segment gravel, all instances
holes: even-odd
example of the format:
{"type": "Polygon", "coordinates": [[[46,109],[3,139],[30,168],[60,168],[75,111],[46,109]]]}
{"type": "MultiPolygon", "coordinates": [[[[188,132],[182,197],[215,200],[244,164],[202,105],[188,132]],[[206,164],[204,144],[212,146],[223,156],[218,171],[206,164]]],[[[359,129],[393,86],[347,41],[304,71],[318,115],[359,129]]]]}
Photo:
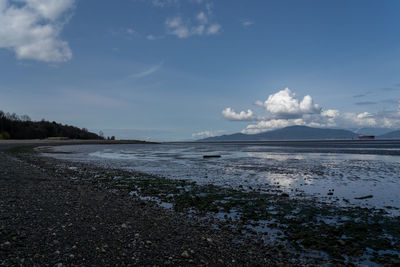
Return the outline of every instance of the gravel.
{"type": "Polygon", "coordinates": [[[154,202],[141,200],[123,190],[112,191],[95,183],[87,177],[72,177],[67,168],[50,168],[34,161],[27,161],[10,153],[0,151],[0,266],[26,266],[38,265],[67,266],[77,265],[122,266],[130,265],[141,266],[162,266],[166,265],[181,266],[239,266],[300,265],[296,255],[288,252],[283,248],[265,244],[256,238],[244,236],[228,227],[216,228],[213,223],[160,207],[154,202]]]}

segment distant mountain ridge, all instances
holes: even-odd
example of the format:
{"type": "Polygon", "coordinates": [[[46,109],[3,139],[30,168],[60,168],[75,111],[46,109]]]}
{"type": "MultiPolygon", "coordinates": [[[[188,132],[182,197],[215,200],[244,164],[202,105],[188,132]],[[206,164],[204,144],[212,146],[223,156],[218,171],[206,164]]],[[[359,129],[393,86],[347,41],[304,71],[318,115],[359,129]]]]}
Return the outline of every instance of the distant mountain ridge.
{"type": "Polygon", "coordinates": [[[394,131],[378,136],[378,139],[400,139],[400,130],[395,130],[397,131],[394,131]]]}
{"type": "MultiPolygon", "coordinates": [[[[212,141],[214,142],[219,141],[259,141],[282,140],[357,140],[359,135],[359,134],[348,130],[340,129],[317,128],[305,126],[290,126],[284,128],[256,134],[249,134],[237,133],[229,135],[225,135],[205,138],[200,140],[205,142],[212,141]]],[[[377,136],[377,139],[400,139],[400,131],[394,131],[385,134],[381,136],[377,136]]]]}
{"type": "Polygon", "coordinates": [[[365,128],[355,129],[348,129],[358,134],[369,135],[380,136],[389,133],[393,131],[393,129],[386,128],[368,127],[363,127],[365,128]]]}

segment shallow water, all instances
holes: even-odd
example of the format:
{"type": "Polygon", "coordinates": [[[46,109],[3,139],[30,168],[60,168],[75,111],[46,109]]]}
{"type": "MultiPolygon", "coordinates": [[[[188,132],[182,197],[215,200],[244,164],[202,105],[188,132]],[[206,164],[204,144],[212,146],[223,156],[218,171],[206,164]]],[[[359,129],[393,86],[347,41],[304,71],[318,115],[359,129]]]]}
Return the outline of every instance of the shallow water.
{"type": "Polygon", "coordinates": [[[398,194],[400,190],[400,155],[400,148],[395,146],[378,147],[329,147],[322,144],[315,147],[281,146],[268,146],[252,143],[230,144],[190,143],[172,143],[166,144],[142,145],[138,144],[122,145],[78,145],[54,147],[54,151],[73,152],[69,154],[45,154],[50,156],[69,160],[89,162],[108,167],[132,170],[149,173],[175,179],[184,179],[194,181],[200,184],[214,184],[244,190],[253,190],[269,192],[285,192],[294,197],[309,198],[316,198],[322,201],[335,203],[339,205],[352,205],[381,208],[394,215],[399,215],[400,201],[398,194]],[[221,155],[221,158],[203,159],[203,155],[221,155]],[[374,197],[360,200],[354,198],[371,195],[374,197]]]}

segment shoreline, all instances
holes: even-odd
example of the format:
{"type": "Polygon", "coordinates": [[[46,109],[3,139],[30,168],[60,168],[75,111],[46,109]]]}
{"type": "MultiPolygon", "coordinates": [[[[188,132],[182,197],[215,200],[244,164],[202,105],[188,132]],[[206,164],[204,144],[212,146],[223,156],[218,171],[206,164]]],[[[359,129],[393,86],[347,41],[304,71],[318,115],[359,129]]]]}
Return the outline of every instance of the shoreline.
{"type": "Polygon", "coordinates": [[[227,265],[258,266],[289,262],[285,252],[261,247],[259,242],[246,238],[238,240],[232,232],[226,229],[215,229],[210,222],[200,221],[161,207],[151,201],[146,201],[131,195],[125,190],[112,190],[101,183],[97,183],[93,180],[95,176],[94,172],[102,172],[88,166],[84,173],[79,177],[61,161],[47,160],[48,165],[38,161],[39,156],[30,154],[22,156],[19,150],[18,157],[8,152],[0,152],[0,234],[0,265],[81,265],[125,265],[132,266],[175,265],[220,266],[227,265]]]}
{"type": "Polygon", "coordinates": [[[66,140],[48,139],[0,139],[0,147],[7,145],[17,146],[24,145],[31,145],[36,146],[48,144],[49,145],[65,145],[88,144],[158,144],[158,142],[152,142],[140,140],[105,140],[87,139],[89,140],[81,139],[68,139],[66,140]]]}
{"type": "MultiPolygon", "coordinates": [[[[226,191],[214,186],[199,186],[140,173],[128,172],[112,169],[105,169],[86,164],[73,163],[19,152],[16,154],[19,159],[39,168],[44,176],[56,176],[69,186],[81,188],[83,183],[87,191],[91,192],[94,190],[104,195],[103,202],[106,197],[119,204],[122,199],[131,204],[135,203],[150,216],[150,220],[158,218],[174,218],[180,221],[191,240],[199,240],[200,244],[205,240],[207,245],[211,245],[208,239],[221,241],[217,247],[224,247],[221,257],[223,264],[217,259],[213,262],[208,262],[209,265],[245,265],[250,263],[254,266],[282,263],[293,264],[329,264],[343,265],[357,262],[365,248],[374,243],[384,242],[386,246],[374,246],[377,250],[390,247],[375,231],[380,230],[373,225],[380,220],[386,220],[381,225],[398,220],[398,218],[390,219],[378,214],[374,215],[371,210],[357,209],[344,210],[337,208],[329,213],[341,212],[340,216],[350,216],[351,221],[359,216],[360,222],[341,222],[336,225],[312,221],[319,216],[327,216],[327,210],[335,207],[314,207],[314,203],[305,203],[298,200],[290,199],[285,195],[275,195],[246,194],[236,191],[226,191]],[[229,216],[229,209],[241,215],[237,218],[226,217],[218,218],[218,213],[221,208],[227,209],[229,216]],[[299,214],[296,219],[285,216],[297,209],[310,213],[305,217],[299,214]],[[272,239],[263,242],[264,235],[258,229],[273,230],[272,239]],[[277,207],[278,214],[260,212],[265,208],[265,204],[277,207]],[[205,234],[198,234],[196,225],[201,225],[209,233],[213,232],[212,237],[205,234]],[[164,209],[157,203],[169,203],[173,209],[164,209]],[[340,237],[340,231],[347,234],[349,238],[340,237]],[[225,201],[235,195],[236,201],[225,201]],[[323,254],[332,249],[334,254],[329,255],[323,254]],[[245,203],[252,203],[259,206],[250,206],[245,203]],[[187,188],[182,193],[178,188],[187,188]],[[241,255],[238,259],[231,255],[241,255]],[[312,253],[321,254],[313,257],[312,253]],[[287,206],[289,199],[292,204],[287,206]],[[269,223],[263,223],[267,218],[269,223]],[[365,229],[370,226],[371,231],[365,229]],[[343,252],[348,255],[343,257],[343,252]],[[299,228],[300,224],[306,224],[299,228]],[[370,219],[374,222],[368,223],[370,219]]],[[[209,246],[192,248],[182,251],[181,246],[168,240],[160,240],[162,244],[166,243],[177,251],[172,258],[177,261],[166,260],[162,263],[181,264],[197,263],[207,265],[191,254],[201,255],[203,259],[210,256],[209,246]],[[191,249],[197,253],[190,253],[191,249]]],[[[391,264],[398,263],[398,256],[382,255],[371,255],[368,259],[374,262],[391,264]]],[[[160,222],[156,226],[162,226],[168,237],[174,239],[180,228],[179,224],[172,233],[168,226],[160,222]]],[[[150,227],[151,231],[158,231],[142,220],[137,226],[150,227]]],[[[113,211],[109,216],[121,217],[118,211],[113,211]]],[[[394,251],[399,251],[398,244],[393,246],[394,251]]],[[[399,235],[395,236],[398,243],[399,235]]]]}

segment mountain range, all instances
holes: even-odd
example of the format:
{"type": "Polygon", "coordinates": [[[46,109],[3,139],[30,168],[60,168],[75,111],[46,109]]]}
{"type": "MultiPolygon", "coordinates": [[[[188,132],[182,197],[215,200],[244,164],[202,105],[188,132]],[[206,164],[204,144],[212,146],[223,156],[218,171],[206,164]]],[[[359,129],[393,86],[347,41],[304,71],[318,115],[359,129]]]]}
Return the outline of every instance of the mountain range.
{"type": "MultiPolygon", "coordinates": [[[[248,134],[238,133],[205,138],[198,141],[201,141],[248,141],[257,141],[280,140],[352,140],[352,139],[356,140],[362,132],[356,133],[349,130],[339,129],[317,128],[305,126],[290,126],[283,128],[279,129],[260,133],[256,134],[248,134]]],[[[376,136],[376,139],[400,139],[400,130],[397,130],[380,135],[376,136]]]]}

